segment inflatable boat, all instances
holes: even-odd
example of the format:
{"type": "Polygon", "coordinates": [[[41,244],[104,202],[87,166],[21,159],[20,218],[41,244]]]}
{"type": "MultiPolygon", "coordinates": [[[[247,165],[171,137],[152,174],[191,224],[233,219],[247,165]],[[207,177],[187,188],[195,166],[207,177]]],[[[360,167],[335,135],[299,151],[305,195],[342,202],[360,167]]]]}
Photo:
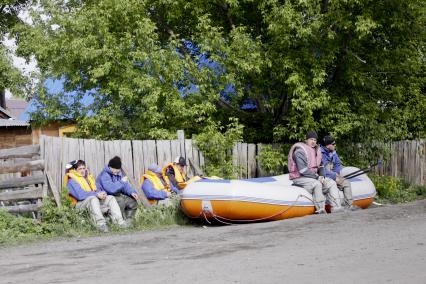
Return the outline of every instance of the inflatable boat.
{"type": "MultiPolygon", "coordinates": [[[[187,185],[181,194],[181,208],[188,217],[195,218],[215,219],[224,222],[241,222],[264,221],[278,220],[314,214],[315,210],[311,195],[307,191],[300,187],[292,185],[288,174],[283,175],[239,180],[207,179],[209,178],[200,179],[187,185]]],[[[365,173],[361,172],[360,175],[354,175],[349,179],[351,183],[354,203],[353,204],[364,209],[370,206],[374,199],[376,192],[374,185],[365,173]]],[[[344,167],[342,175],[349,175],[362,171],[353,167],[344,167]]],[[[343,200],[343,192],[340,191],[341,202],[343,200]]]]}

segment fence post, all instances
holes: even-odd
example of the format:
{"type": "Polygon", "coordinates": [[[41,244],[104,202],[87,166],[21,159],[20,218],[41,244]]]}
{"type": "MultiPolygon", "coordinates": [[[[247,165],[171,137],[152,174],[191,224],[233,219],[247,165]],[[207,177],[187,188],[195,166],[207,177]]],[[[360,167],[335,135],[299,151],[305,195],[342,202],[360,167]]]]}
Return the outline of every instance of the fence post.
{"type": "Polygon", "coordinates": [[[180,154],[181,152],[180,156],[185,157],[185,159],[187,158],[185,154],[185,140],[184,131],[182,130],[177,130],[177,138],[180,144],[180,154]]]}

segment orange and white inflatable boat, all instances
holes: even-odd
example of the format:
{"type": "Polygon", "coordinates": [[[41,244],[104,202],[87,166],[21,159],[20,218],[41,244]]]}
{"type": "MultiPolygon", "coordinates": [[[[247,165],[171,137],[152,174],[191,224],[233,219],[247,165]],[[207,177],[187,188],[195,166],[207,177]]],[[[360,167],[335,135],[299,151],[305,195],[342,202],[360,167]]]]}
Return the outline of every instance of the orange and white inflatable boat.
{"type": "MultiPolygon", "coordinates": [[[[265,177],[241,180],[206,179],[202,179],[188,184],[181,194],[181,206],[184,212],[188,217],[195,218],[215,219],[220,221],[229,222],[239,222],[262,221],[278,220],[308,215],[314,213],[315,209],[312,200],[312,195],[301,187],[293,186],[289,178],[288,174],[271,177],[265,177]]],[[[362,208],[367,208],[374,200],[376,193],[374,185],[365,173],[350,179],[351,182],[354,204],[362,208]]],[[[357,171],[359,169],[352,167],[345,167],[341,175],[346,175],[357,171]]],[[[343,194],[340,190],[341,199],[343,202],[343,194]]]]}

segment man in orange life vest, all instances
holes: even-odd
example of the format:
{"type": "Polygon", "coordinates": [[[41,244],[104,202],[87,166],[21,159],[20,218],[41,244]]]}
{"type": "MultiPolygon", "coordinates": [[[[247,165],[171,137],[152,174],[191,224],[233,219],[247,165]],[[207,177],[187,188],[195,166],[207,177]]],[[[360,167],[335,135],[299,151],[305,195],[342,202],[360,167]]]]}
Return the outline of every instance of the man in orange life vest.
{"type": "Polygon", "coordinates": [[[167,176],[169,179],[170,183],[180,190],[185,188],[187,180],[188,180],[186,176],[185,170],[186,162],[184,157],[179,157],[178,155],[174,161],[174,162],[169,164],[164,167],[162,172],[163,176],[167,176]]]}
{"type": "Polygon", "coordinates": [[[174,185],[170,183],[168,177],[162,175],[162,171],[161,167],[154,163],[150,165],[145,173],[142,177],[141,182],[142,186],[141,186],[147,198],[151,204],[166,205],[171,205],[169,198],[173,192],[178,193],[179,191],[174,185]]]}
{"type": "Polygon", "coordinates": [[[123,228],[127,228],[128,224],[124,220],[121,213],[120,208],[114,196],[108,195],[103,191],[97,188],[93,176],[87,171],[85,162],[81,160],[75,160],[66,166],[69,171],[66,173],[64,181],[68,189],[72,204],[79,209],[87,209],[89,212],[94,222],[100,231],[105,233],[109,231],[106,221],[102,214],[107,212],[113,221],[123,228]]]}
{"type": "Polygon", "coordinates": [[[335,181],[325,176],[325,172],[322,163],[322,157],[321,152],[316,143],[318,138],[317,133],[313,131],[309,131],[306,135],[306,139],[304,143],[300,142],[294,144],[290,150],[288,157],[289,178],[292,180],[294,185],[302,187],[313,196],[313,200],[317,214],[321,214],[326,213],[325,206],[326,196],[332,207],[331,212],[339,212],[343,211],[339,195],[339,191],[335,181]]]}

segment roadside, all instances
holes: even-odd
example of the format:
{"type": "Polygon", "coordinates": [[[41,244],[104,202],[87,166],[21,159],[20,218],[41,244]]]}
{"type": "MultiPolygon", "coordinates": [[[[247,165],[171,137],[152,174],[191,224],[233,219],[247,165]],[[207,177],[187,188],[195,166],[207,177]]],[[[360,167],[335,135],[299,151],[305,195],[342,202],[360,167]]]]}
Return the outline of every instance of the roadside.
{"type": "Polygon", "coordinates": [[[282,221],[234,226],[189,228],[183,227],[122,235],[112,235],[43,242],[0,249],[0,283],[16,283],[20,282],[43,283],[162,283],[172,281],[176,283],[276,283],[295,281],[299,283],[359,283],[425,283],[426,275],[424,268],[426,257],[426,199],[410,203],[384,206],[350,213],[333,214],[322,216],[314,215],[282,221]]]}

